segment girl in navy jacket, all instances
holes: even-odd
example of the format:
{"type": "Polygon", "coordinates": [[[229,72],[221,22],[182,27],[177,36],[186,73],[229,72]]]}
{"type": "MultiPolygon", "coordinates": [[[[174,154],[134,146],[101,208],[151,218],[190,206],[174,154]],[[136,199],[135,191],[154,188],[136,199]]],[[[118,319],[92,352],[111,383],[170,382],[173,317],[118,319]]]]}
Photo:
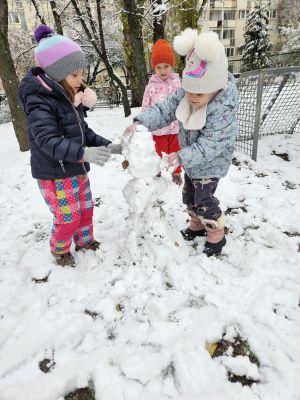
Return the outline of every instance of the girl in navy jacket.
{"type": "MultiPolygon", "coordinates": [[[[94,239],[92,218],[93,214],[93,202],[87,173],[90,168],[89,163],[94,163],[101,166],[109,159],[111,153],[121,153],[121,147],[98,135],[90,129],[84,120],[82,103],[78,104],[78,96],[82,83],[82,75],[87,65],[86,57],[79,45],[65,36],[57,35],[47,26],[42,25],[35,30],[35,38],[38,43],[35,53],[36,60],[39,66],[31,69],[22,81],[19,87],[19,97],[27,117],[31,155],[31,168],[33,178],[37,179],[40,190],[54,217],[50,240],[51,251],[56,260],[57,264],[75,266],[74,259],[70,252],[70,248],[73,238],[76,250],[87,249],[97,250],[100,243],[94,239]]],[[[79,99],[84,98],[81,92],[79,99]]]]}

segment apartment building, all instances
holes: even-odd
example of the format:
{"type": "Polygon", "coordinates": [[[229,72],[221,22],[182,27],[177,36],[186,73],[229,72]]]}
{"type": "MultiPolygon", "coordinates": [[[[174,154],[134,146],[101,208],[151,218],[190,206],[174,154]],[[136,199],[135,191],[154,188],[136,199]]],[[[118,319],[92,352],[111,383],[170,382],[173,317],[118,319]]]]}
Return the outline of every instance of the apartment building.
{"type": "MultiPolygon", "coordinates": [[[[40,24],[40,21],[36,14],[36,11],[31,1],[29,0],[8,0],[8,18],[9,28],[20,28],[26,32],[32,33],[37,25],[40,24]]],[[[45,1],[37,2],[41,13],[47,21],[53,21],[53,16],[51,8],[49,1],[45,1]]]]}
{"type": "Polygon", "coordinates": [[[8,0],[8,21],[9,27],[16,27],[16,28],[20,27],[23,31],[28,31],[27,19],[25,15],[25,11],[23,5],[24,1],[22,0],[8,0]]]}
{"type": "MultiPolygon", "coordinates": [[[[217,32],[225,48],[227,56],[231,59],[237,59],[241,58],[242,52],[242,47],[245,43],[244,36],[244,30],[247,18],[249,14],[254,7],[254,0],[210,0],[199,22],[203,30],[211,30],[217,32]]],[[[278,35],[277,4],[277,0],[272,0],[269,12],[269,24],[271,28],[269,31],[271,41],[276,51],[280,47],[280,39],[278,35]]]]}
{"type": "MultiPolygon", "coordinates": [[[[244,43],[244,30],[247,18],[254,5],[254,0],[209,0],[203,14],[200,19],[199,22],[203,30],[212,30],[217,32],[225,47],[228,58],[240,58],[242,51],[241,47],[244,43]]],[[[39,22],[34,8],[30,0],[8,0],[9,10],[9,25],[15,27],[20,27],[25,31],[32,32],[39,22]]],[[[278,33],[277,6],[277,0],[272,0],[270,9],[269,10],[270,38],[276,51],[281,45],[278,33]]],[[[43,1],[38,3],[42,6],[42,12],[48,21],[53,19],[50,5],[48,1],[43,1]]]]}

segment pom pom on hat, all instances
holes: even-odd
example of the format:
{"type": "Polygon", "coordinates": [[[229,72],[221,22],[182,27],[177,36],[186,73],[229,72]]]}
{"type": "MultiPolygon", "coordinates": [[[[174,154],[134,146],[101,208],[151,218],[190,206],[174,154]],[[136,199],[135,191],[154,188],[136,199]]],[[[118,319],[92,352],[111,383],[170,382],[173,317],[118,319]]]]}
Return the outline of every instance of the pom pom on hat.
{"type": "Polygon", "coordinates": [[[43,39],[53,35],[54,33],[54,32],[49,26],[42,24],[37,27],[34,32],[34,37],[37,43],[38,43],[43,39]]]}
{"type": "Polygon", "coordinates": [[[223,44],[220,41],[218,35],[214,32],[203,32],[198,35],[197,31],[190,28],[188,28],[179,35],[174,38],[174,48],[177,53],[186,57],[186,64],[182,74],[182,86],[185,91],[193,93],[212,93],[225,87],[228,77],[228,62],[223,44]]]}
{"type": "Polygon", "coordinates": [[[193,49],[195,41],[198,36],[198,34],[197,30],[194,30],[190,28],[187,28],[179,35],[174,38],[173,46],[175,50],[179,55],[184,56],[185,56],[193,49]]]}
{"type": "Polygon", "coordinates": [[[217,33],[210,31],[208,32],[204,32],[199,35],[196,39],[194,45],[195,51],[198,56],[202,59],[206,61],[212,61],[218,58],[220,54],[220,52],[224,52],[224,48],[221,42],[220,41],[217,33]]]}
{"type": "Polygon", "coordinates": [[[171,65],[173,68],[175,65],[175,58],[173,50],[171,46],[167,40],[163,39],[158,39],[153,46],[151,56],[151,64],[152,68],[155,68],[157,64],[163,63],[171,65]]]}

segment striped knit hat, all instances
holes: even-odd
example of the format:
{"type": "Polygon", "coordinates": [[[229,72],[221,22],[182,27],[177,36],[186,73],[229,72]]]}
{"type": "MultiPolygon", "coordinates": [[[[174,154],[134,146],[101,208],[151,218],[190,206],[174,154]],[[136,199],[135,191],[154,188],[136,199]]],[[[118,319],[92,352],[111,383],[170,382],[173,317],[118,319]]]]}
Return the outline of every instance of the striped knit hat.
{"type": "Polygon", "coordinates": [[[62,81],[69,74],[78,69],[85,69],[88,64],[84,52],[78,44],[65,36],[55,34],[52,29],[45,25],[41,25],[35,29],[34,36],[38,44],[35,50],[35,58],[39,66],[46,72],[49,77],[58,82],[62,81]]]}

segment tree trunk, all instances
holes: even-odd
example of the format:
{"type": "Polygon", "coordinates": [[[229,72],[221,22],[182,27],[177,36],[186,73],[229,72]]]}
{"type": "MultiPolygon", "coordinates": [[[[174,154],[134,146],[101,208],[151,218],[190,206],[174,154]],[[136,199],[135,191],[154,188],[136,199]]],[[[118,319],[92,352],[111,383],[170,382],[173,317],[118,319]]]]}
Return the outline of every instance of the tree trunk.
{"type": "MultiPolygon", "coordinates": [[[[159,39],[164,39],[165,37],[165,31],[166,17],[167,13],[162,14],[161,16],[159,12],[157,16],[154,12],[153,15],[154,19],[153,22],[153,43],[154,43],[159,39]]],[[[157,0],[153,5],[154,9],[157,5],[159,5],[163,4],[161,0],[157,0]]]]}
{"type": "Polygon", "coordinates": [[[131,113],[130,105],[128,99],[127,89],[126,87],[120,78],[115,72],[111,63],[108,57],[106,49],[103,28],[102,21],[102,17],[101,6],[102,0],[96,0],[97,8],[98,21],[99,33],[101,47],[102,59],[104,63],[107,70],[109,76],[117,85],[120,89],[122,94],[122,100],[125,116],[126,117],[130,115],[131,113]]]}
{"type": "Polygon", "coordinates": [[[50,0],[50,4],[53,16],[55,23],[55,29],[58,34],[63,35],[63,31],[62,24],[60,16],[57,12],[57,5],[55,0],[50,0]]]}
{"type": "Polygon", "coordinates": [[[35,9],[36,13],[36,15],[39,19],[41,23],[46,25],[46,22],[44,16],[41,14],[37,3],[36,0],[31,0],[32,3],[35,9]]]}
{"type": "Polygon", "coordinates": [[[20,151],[27,151],[29,148],[27,133],[26,121],[25,116],[21,108],[18,104],[17,92],[19,83],[15,69],[8,42],[8,9],[7,0],[4,0],[0,9],[0,77],[2,81],[3,87],[8,99],[8,103],[11,111],[13,125],[19,145],[20,151]]]}
{"type": "Polygon", "coordinates": [[[144,92],[148,81],[148,77],[143,43],[141,21],[136,0],[122,0],[121,2],[124,9],[121,19],[123,27],[124,39],[124,46],[126,66],[130,80],[131,85],[130,85],[132,93],[132,107],[137,107],[141,106],[144,92]]]}

